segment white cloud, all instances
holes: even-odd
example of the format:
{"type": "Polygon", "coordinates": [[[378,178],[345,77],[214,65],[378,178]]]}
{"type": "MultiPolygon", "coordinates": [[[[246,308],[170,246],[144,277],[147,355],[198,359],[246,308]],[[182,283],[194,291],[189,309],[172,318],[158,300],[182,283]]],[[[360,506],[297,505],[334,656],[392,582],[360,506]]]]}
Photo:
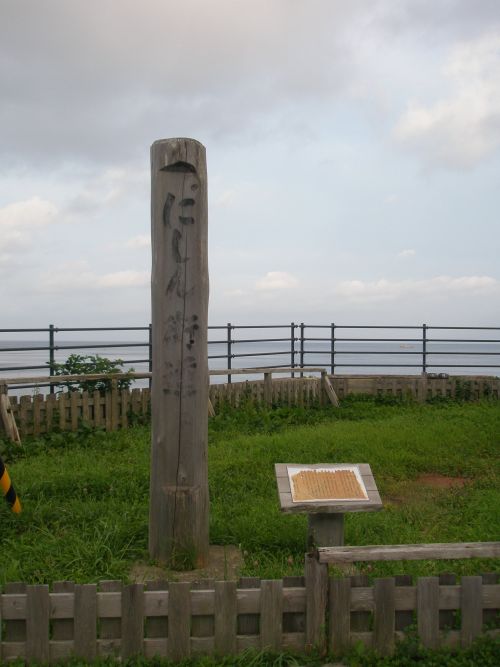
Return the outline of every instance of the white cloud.
{"type": "Polygon", "coordinates": [[[268,291],[287,289],[298,287],[298,282],[296,278],[289,273],[277,271],[267,272],[264,277],[257,281],[255,286],[257,290],[268,291]]]}
{"type": "Polygon", "coordinates": [[[58,213],[57,207],[51,202],[35,196],[27,200],[16,202],[7,205],[0,209],[0,228],[2,232],[6,229],[24,230],[38,227],[42,227],[55,221],[58,213]]]}
{"type": "MultiPolygon", "coordinates": [[[[0,208],[0,251],[17,252],[22,251],[29,247],[37,230],[56,221],[59,214],[57,207],[51,202],[35,196],[27,200],[12,203],[0,208]]],[[[7,260],[8,256],[4,256],[3,261],[7,260]]]]}
{"type": "Polygon", "coordinates": [[[110,287],[114,288],[131,287],[142,287],[150,284],[150,273],[145,271],[136,271],[126,270],[117,272],[105,274],[96,278],[96,287],[110,287]]]}
{"type": "Polygon", "coordinates": [[[385,279],[370,282],[358,280],[344,281],[337,284],[334,290],[337,295],[346,299],[359,301],[370,300],[378,300],[385,301],[398,299],[402,297],[421,296],[431,297],[436,296],[445,296],[451,294],[464,294],[482,293],[500,290],[500,281],[488,276],[464,276],[460,277],[438,276],[433,278],[421,280],[414,280],[392,281],[385,279]]]}
{"type": "Polygon", "coordinates": [[[415,150],[429,163],[461,168],[471,167],[495,152],[500,146],[500,32],[496,31],[483,35],[479,38],[458,44],[451,51],[443,71],[443,87],[450,92],[430,106],[413,101],[400,119],[394,131],[397,140],[415,150]]]}
{"type": "Polygon", "coordinates": [[[64,263],[42,276],[37,286],[40,291],[65,292],[72,290],[86,290],[127,288],[148,286],[150,281],[150,273],[145,271],[139,271],[127,270],[107,273],[99,275],[92,270],[86,261],[75,261],[64,263]]]}
{"type": "Polygon", "coordinates": [[[151,239],[149,234],[145,235],[139,235],[128,240],[125,245],[130,248],[139,248],[150,247],[151,243],[151,239]]]}
{"type": "Polygon", "coordinates": [[[416,251],[413,249],[404,249],[398,253],[398,257],[406,258],[407,257],[411,257],[416,255],[416,251]]]}

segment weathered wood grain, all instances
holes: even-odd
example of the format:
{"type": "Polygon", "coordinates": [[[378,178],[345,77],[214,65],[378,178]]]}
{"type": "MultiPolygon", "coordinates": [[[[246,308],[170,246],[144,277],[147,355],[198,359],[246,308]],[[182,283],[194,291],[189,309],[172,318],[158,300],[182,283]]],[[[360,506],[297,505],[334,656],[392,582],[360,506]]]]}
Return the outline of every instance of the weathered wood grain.
{"type": "Polygon", "coordinates": [[[149,532],[149,549],[151,557],[167,562],[190,553],[196,566],[204,566],[208,557],[208,479],[207,456],[208,424],[207,410],[208,400],[207,321],[208,314],[207,181],[205,149],[199,142],[189,139],[167,139],[154,142],[151,148],[152,288],[152,343],[153,347],[152,436],[149,532]]]}
{"type": "Polygon", "coordinates": [[[169,586],[169,606],[168,610],[169,630],[167,648],[168,658],[173,661],[180,661],[189,657],[191,653],[191,644],[190,640],[191,632],[191,611],[190,584],[187,582],[172,582],[169,586]]]}
{"type": "Polygon", "coordinates": [[[420,577],[417,581],[417,627],[419,636],[422,643],[426,648],[436,649],[439,645],[439,581],[437,577],[420,577]]]}
{"type": "Polygon", "coordinates": [[[415,603],[409,601],[405,609],[401,609],[401,600],[402,596],[400,587],[407,587],[412,590],[408,590],[408,598],[413,598],[414,590],[412,584],[413,583],[411,575],[397,575],[394,577],[396,586],[395,599],[396,610],[395,617],[395,631],[403,631],[413,623],[413,613],[411,610],[415,607],[415,603]]]}
{"type": "Polygon", "coordinates": [[[340,655],[344,653],[350,648],[350,633],[351,583],[350,579],[346,577],[344,578],[330,578],[329,585],[329,628],[328,632],[329,642],[329,648],[332,653],[340,655]]]}
{"type": "Polygon", "coordinates": [[[74,586],[74,652],[75,656],[88,661],[94,660],[97,654],[97,586],[94,583],[74,586]]]}
{"type": "Polygon", "coordinates": [[[277,652],[281,650],[282,643],[283,623],[283,584],[281,580],[261,580],[261,587],[260,633],[261,639],[261,648],[277,652]]]}
{"type": "MultiPolygon", "coordinates": [[[[243,599],[243,592],[238,590],[238,614],[237,635],[246,635],[259,636],[259,615],[260,609],[258,601],[252,611],[245,611],[242,607],[248,596],[248,592],[243,599]]],[[[260,579],[256,577],[239,578],[238,585],[238,589],[260,589],[260,579]]],[[[256,594],[254,599],[259,600],[260,590],[250,591],[256,594]]]]}
{"type": "Polygon", "coordinates": [[[461,579],[461,631],[460,629],[461,645],[463,648],[468,647],[473,641],[482,632],[483,616],[482,589],[483,585],[482,576],[463,576],[461,579]]]}
{"type": "MultiPolygon", "coordinates": [[[[52,622],[52,640],[72,640],[74,635],[74,622],[72,617],[61,619],[54,619],[52,622]]],[[[75,583],[68,581],[53,582],[52,589],[53,593],[72,593],[75,587],[75,583]]],[[[53,618],[52,599],[51,601],[51,615],[53,618]]]]}
{"type": "Polygon", "coordinates": [[[101,609],[99,609],[100,625],[100,639],[104,640],[121,638],[121,593],[123,586],[121,581],[108,580],[106,581],[101,581],[99,585],[100,590],[104,593],[117,593],[117,600],[118,604],[116,609],[113,613],[117,615],[104,617],[101,609]]]}
{"type": "Polygon", "coordinates": [[[215,580],[200,580],[202,581],[193,582],[191,586],[191,610],[192,614],[191,629],[191,633],[192,637],[210,637],[214,636],[215,630],[215,621],[214,617],[215,611],[215,601],[213,608],[211,604],[212,594],[215,600],[215,592],[214,593],[215,584],[215,580]],[[198,595],[197,591],[210,591],[211,595],[202,597],[198,595]],[[201,608],[204,603],[206,605],[206,609],[201,608]],[[198,613],[205,610],[208,613],[198,613]]]}
{"type": "MultiPolygon", "coordinates": [[[[26,639],[26,626],[25,605],[24,610],[19,618],[11,620],[4,620],[5,625],[4,640],[10,642],[24,642],[26,639]]],[[[4,593],[9,597],[18,594],[24,595],[26,591],[26,584],[22,582],[11,582],[4,585],[4,593]]],[[[6,613],[6,596],[2,596],[3,618],[8,617],[6,613]]],[[[19,603],[17,607],[21,606],[19,603]]]]}
{"type": "Polygon", "coordinates": [[[408,560],[446,559],[487,558],[500,558],[500,542],[479,542],[475,543],[446,543],[424,544],[392,545],[373,545],[357,547],[318,548],[319,563],[345,563],[361,561],[385,561],[408,560]]]}
{"type": "Polygon", "coordinates": [[[49,596],[49,589],[47,585],[28,585],[26,591],[26,658],[30,661],[36,661],[41,663],[48,662],[50,657],[49,632],[50,607],[49,596]]]}
{"type": "Polygon", "coordinates": [[[237,647],[237,595],[236,582],[232,581],[219,581],[215,583],[215,612],[214,616],[215,624],[214,630],[215,638],[214,648],[216,653],[220,655],[235,655],[237,647]]]}
{"type": "Polygon", "coordinates": [[[389,578],[375,579],[373,592],[374,598],[374,629],[373,646],[376,651],[382,655],[388,655],[392,654],[394,650],[395,634],[395,583],[394,578],[389,578]]]}
{"type": "MultiPolygon", "coordinates": [[[[168,635],[168,623],[167,610],[165,609],[161,615],[152,616],[147,605],[148,598],[153,598],[147,594],[150,592],[167,591],[168,589],[168,582],[161,580],[159,581],[150,581],[146,582],[145,606],[146,623],[145,624],[147,638],[166,638],[168,635]]],[[[155,614],[162,609],[162,606],[159,598],[155,605],[155,614]]]]}
{"type": "Polygon", "coordinates": [[[122,641],[121,644],[121,654],[122,658],[129,658],[135,656],[141,655],[143,650],[144,626],[144,591],[143,584],[131,584],[124,587],[122,591],[121,632],[122,641]]]}
{"type": "Polygon", "coordinates": [[[328,570],[326,565],[320,564],[314,556],[307,554],[305,560],[306,598],[306,647],[315,648],[321,652],[324,652],[326,645],[326,615],[328,584],[328,570]]]}

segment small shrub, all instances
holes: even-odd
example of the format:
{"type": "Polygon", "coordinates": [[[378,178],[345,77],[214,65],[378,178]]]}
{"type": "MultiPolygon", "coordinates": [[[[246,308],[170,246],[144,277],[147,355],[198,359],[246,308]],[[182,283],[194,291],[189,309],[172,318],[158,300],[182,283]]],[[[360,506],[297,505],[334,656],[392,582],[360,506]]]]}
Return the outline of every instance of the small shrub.
{"type": "MultiPolygon", "coordinates": [[[[112,360],[108,358],[97,355],[87,355],[71,354],[64,363],[48,363],[54,376],[69,375],[104,374],[123,373],[123,367],[124,363],[122,359],[118,359],[112,360]]],[[[57,387],[66,387],[68,391],[86,391],[90,393],[98,391],[102,394],[111,389],[112,385],[111,380],[102,379],[98,380],[94,380],[74,382],[63,382],[57,387]]],[[[118,390],[129,388],[132,382],[132,378],[123,378],[117,381],[118,390]]],[[[134,372],[133,368],[128,372],[134,372]]]]}

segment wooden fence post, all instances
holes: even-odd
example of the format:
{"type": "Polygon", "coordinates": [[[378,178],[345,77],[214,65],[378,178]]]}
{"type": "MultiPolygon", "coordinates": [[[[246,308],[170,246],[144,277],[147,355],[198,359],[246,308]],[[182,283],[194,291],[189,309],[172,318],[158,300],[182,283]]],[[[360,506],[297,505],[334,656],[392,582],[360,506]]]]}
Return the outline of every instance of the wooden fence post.
{"type": "Polygon", "coordinates": [[[207,461],[208,417],[207,412],[208,396],[207,321],[208,316],[207,187],[205,147],[193,139],[167,139],[154,142],[151,148],[152,208],[152,334],[153,356],[152,409],[152,439],[149,528],[149,551],[152,558],[175,565],[177,557],[196,566],[204,566],[208,557],[208,470],[207,461]]]}
{"type": "Polygon", "coordinates": [[[306,637],[305,641],[307,649],[315,648],[321,653],[326,652],[326,613],[328,593],[328,566],[324,564],[320,564],[314,554],[306,554],[305,561],[306,603],[306,637]]]}

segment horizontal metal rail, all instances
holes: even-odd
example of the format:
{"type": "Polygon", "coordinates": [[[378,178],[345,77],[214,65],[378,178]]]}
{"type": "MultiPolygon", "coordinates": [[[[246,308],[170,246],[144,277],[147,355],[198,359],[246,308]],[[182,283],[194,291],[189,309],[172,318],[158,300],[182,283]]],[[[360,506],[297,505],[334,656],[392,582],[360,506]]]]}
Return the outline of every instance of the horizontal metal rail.
{"type": "MultiPolygon", "coordinates": [[[[237,359],[253,359],[256,367],[263,368],[264,359],[274,359],[275,363],[268,366],[289,368],[291,373],[319,365],[333,373],[338,369],[397,369],[426,372],[430,369],[451,370],[489,369],[495,372],[500,366],[500,326],[441,326],[409,324],[405,325],[309,324],[292,322],[287,324],[210,325],[209,331],[226,332],[209,341],[208,359],[210,364],[226,359],[225,367],[230,371],[237,359]],[[288,357],[283,364],[276,363],[280,357],[288,357]],[[485,337],[481,338],[477,332],[485,332],[485,337]],[[460,337],[453,338],[453,332],[460,337]],[[463,333],[470,332],[470,338],[463,333]]],[[[116,360],[121,354],[125,357],[122,362],[126,368],[136,364],[146,365],[151,373],[153,351],[151,326],[111,327],[59,327],[52,324],[47,327],[0,329],[0,354],[5,365],[0,365],[0,382],[3,373],[16,371],[23,372],[48,368],[51,376],[55,374],[55,366],[64,351],[85,352],[105,350],[116,360]],[[145,332],[145,340],[118,341],[110,337],[115,332],[145,332]],[[81,341],[68,339],[67,334],[104,334],[107,339],[81,341]],[[27,340],[24,346],[19,339],[20,334],[47,334],[46,344],[38,340],[27,340]],[[126,350],[145,348],[145,358],[127,358],[126,350]],[[3,343],[11,334],[16,334],[12,348],[3,343]],[[42,353],[47,353],[45,364],[41,365],[42,353]]],[[[227,380],[231,382],[231,372],[226,372],[227,380]]]]}

